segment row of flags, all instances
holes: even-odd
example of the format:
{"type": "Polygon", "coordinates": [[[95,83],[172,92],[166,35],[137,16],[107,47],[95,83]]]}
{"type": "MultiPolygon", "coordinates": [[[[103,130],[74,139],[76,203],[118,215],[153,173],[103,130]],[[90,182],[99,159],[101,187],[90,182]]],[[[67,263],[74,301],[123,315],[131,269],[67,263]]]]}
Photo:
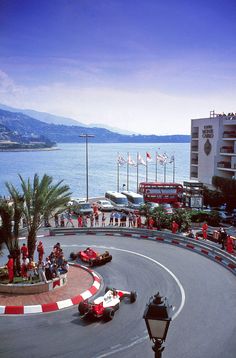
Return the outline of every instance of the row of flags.
{"type": "MultiPolygon", "coordinates": [[[[133,166],[142,165],[147,166],[149,162],[151,162],[153,159],[150,153],[148,152],[146,152],[146,160],[139,154],[141,153],[137,153],[137,161],[135,162],[131,157],[129,153],[128,152],[127,159],[125,159],[122,155],[118,154],[117,161],[118,164],[121,165],[127,164],[133,166]]],[[[166,153],[160,154],[156,153],[155,157],[154,159],[162,165],[164,165],[168,163],[173,163],[175,160],[174,154],[169,158],[166,153]]]]}

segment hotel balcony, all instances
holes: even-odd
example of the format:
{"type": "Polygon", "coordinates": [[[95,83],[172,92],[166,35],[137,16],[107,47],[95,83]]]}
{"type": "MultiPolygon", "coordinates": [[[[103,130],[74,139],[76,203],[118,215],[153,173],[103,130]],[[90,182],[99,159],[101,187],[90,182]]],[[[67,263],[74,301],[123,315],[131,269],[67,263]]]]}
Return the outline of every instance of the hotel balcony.
{"type": "Polygon", "coordinates": [[[220,149],[220,153],[230,153],[234,154],[234,147],[232,146],[222,146],[220,149]]]}
{"type": "Polygon", "coordinates": [[[191,135],[192,139],[198,139],[199,137],[199,136],[198,132],[193,132],[191,135]]]}
{"type": "Polygon", "coordinates": [[[234,130],[232,131],[224,131],[223,134],[223,138],[236,138],[236,131],[234,130]]]}
{"type": "Polygon", "coordinates": [[[231,168],[231,162],[221,161],[217,163],[217,167],[220,168],[231,168]]]}
{"type": "Polygon", "coordinates": [[[196,158],[192,158],[191,160],[191,164],[198,165],[198,159],[196,158]]]}
{"type": "Polygon", "coordinates": [[[198,178],[198,173],[196,172],[191,172],[191,178],[198,178]]]}

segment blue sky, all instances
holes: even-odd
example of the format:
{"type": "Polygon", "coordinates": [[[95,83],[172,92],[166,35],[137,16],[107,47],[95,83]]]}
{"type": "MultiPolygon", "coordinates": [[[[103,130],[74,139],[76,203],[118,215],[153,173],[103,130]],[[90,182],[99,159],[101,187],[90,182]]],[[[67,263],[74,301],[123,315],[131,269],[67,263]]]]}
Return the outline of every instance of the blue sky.
{"type": "Polygon", "coordinates": [[[226,112],[236,112],[236,2],[228,0],[185,0],[65,0],[0,0],[0,103],[20,108],[28,108],[70,117],[85,123],[101,123],[139,133],[167,134],[189,133],[191,118],[207,117],[213,108],[217,113],[226,112]]]}

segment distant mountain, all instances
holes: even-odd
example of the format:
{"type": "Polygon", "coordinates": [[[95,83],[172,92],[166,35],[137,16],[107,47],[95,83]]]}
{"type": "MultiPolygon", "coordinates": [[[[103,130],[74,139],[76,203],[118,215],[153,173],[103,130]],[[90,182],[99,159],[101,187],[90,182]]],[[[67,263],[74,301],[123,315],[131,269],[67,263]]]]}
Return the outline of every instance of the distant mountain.
{"type": "Polygon", "coordinates": [[[19,109],[0,104],[0,108],[7,111],[12,112],[19,112],[27,115],[33,118],[37,119],[46,123],[60,124],[71,125],[75,125],[82,126],[86,127],[86,125],[75,120],[70,118],[55,115],[44,112],[37,111],[28,109],[19,109]]]}
{"type": "Polygon", "coordinates": [[[152,143],[175,142],[183,143],[184,142],[190,142],[190,135],[167,135],[163,136],[151,135],[125,135],[107,130],[108,129],[94,127],[90,128],[82,126],[73,126],[50,124],[43,122],[22,113],[5,111],[0,109],[0,124],[4,126],[16,134],[23,136],[43,136],[49,138],[50,141],[55,142],[67,143],[76,142],[84,142],[84,138],[80,138],[80,135],[85,133],[94,135],[93,142],[100,143],[152,143]]]}
{"type": "Polygon", "coordinates": [[[92,128],[94,127],[99,128],[104,128],[114,132],[117,132],[123,134],[133,134],[133,132],[126,131],[119,128],[111,127],[104,124],[94,124],[92,123],[89,125],[79,122],[77,120],[70,118],[42,112],[29,109],[21,109],[15,108],[1,104],[0,105],[0,109],[2,109],[11,112],[18,112],[22,113],[46,123],[53,124],[71,125],[92,128]]]}

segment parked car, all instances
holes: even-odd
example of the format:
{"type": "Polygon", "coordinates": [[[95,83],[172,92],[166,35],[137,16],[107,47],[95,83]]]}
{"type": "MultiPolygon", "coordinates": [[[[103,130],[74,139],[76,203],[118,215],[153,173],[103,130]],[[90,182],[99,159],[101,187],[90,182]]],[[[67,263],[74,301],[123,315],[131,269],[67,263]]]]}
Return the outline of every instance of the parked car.
{"type": "Polygon", "coordinates": [[[93,211],[91,204],[84,199],[79,199],[73,198],[69,201],[68,205],[75,214],[80,215],[89,215],[94,212],[93,211]]]}
{"type": "Polygon", "coordinates": [[[224,223],[231,223],[234,218],[234,215],[230,213],[223,211],[218,211],[219,216],[221,221],[224,223]]]}
{"type": "Polygon", "coordinates": [[[163,209],[166,214],[173,214],[173,209],[171,205],[167,203],[161,205],[163,209]]]}
{"type": "Polygon", "coordinates": [[[155,208],[159,208],[161,206],[157,203],[149,202],[145,202],[145,204],[141,205],[139,211],[141,215],[145,214],[146,213],[146,209],[150,212],[148,213],[152,213],[155,208]]]}
{"type": "Polygon", "coordinates": [[[98,200],[96,203],[97,208],[101,211],[110,211],[114,210],[114,207],[109,200],[98,200]]]}

